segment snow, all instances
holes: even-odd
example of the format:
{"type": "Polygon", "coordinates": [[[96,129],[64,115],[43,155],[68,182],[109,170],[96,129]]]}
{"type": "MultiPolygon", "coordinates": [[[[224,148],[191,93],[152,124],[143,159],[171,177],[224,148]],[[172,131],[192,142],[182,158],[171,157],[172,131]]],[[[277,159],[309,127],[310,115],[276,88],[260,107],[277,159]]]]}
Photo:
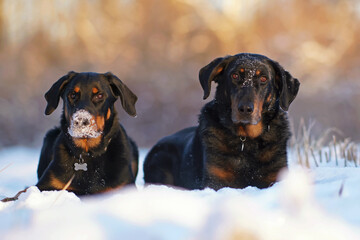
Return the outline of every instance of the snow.
{"type": "MultiPolygon", "coordinates": [[[[75,195],[66,191],[48,191],[40,192],[36,187],[32,186],[14,202],[0,203],[0,239],[175,239],[326,239],[360,239],[360,190],[360,168],[350,167],[336,167],[324,164],[317,168],[305,169],[291,161],[290,170],[281,174],[281,181],[270,188],[261,190],[253,187],[242,189],[225,188],[216,192],[210,189],[189,191],[162,186],[144,186],[141,163],[136,186],[124,188],[115,192],[80,199],[75,195]]],[[[0,197],[12,196],[21,190],[36,183],[36,170],[40,150],[17,147],[0,151],[0,197]]],[[[140,150],[140,159],[143,160],[147,150],[140,150]]]]}
{"type": "Polygon", "coordinates": [[[83,109],[76,111],[73,115],[71,121],[71,125],[68,130],[69,135],[76,138],[96,138],[100,136],[102,134],[101,131],[98,131],[98,127],[93,116],[87,111],[83,109]],[[89,124],[83,124],[86,120],[89,124]]]}

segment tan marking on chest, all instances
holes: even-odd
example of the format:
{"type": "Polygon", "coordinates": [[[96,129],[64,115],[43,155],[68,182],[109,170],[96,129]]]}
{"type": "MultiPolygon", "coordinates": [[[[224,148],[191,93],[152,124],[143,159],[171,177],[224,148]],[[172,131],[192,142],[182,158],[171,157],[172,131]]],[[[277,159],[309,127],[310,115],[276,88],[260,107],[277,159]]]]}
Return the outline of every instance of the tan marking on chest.
{"type": "Polygon", "coordinates": [[[252,139],[257,137],[261,135],[263,131],[263,125],[261,121],[258,124],[254,125],[249,124],[244,126],[240,126],[238,129],[238,134],[239,136],[248,137],[252,138],[252,139]]]}
{"type": "Polygon", "coordinates": [[[258,124],[254,125],[247,125],[246,128],[246,132],[247,136],[251,138],[255,138],[261,135],[263,130],[263,125],[261,121],[258,124]]]}

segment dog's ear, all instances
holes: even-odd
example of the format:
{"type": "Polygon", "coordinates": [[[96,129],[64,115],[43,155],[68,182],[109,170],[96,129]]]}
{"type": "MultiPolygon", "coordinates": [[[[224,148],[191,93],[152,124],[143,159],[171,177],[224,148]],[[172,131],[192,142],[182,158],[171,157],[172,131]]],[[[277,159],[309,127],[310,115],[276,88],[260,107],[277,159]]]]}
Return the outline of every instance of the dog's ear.
{"type": "Polygon", "coordinates": [[[138,98],[137,97],[121,80],[110,72],[106,72],[105,75],[109,82],[112,91],[115,97],[120,97],[121,103],[124,110],[131,116],[135,117],[136,113],[135,104],[138,98]]]}
{"type": "Polygon", "coordinates": [[[70,81],[77,73],[72,71],[66,75],[62,77],[56,82],[54,83],[50,89],[46,92],[45,97],[47,104],[45,111],[45,115],[50,115],[57,107],[59,103],[60,97],[61,96],[63,92],[65,87],[70,81]]]}
{"type": "Polygon", "coordinates": [[[285,71],[283,67],[277,62],[271,60],[271,63],[275,71],[275,83],[278,89],[280,94],[279,99],[280,107],[285,111],[287,111],[291,103],[295,98],[299,90],[300,83],[297,78],[293,78],[289,72],[285,71]]]}
{"type": "Polygon", "coordinates": [[[199,77],[200,83],[203,89],[204,93],[203,99],[205,99],[209,96],[211,89],[211,82],[213,81],[217,82],[217,77],[222,73],[228,64],[232,59],[232,57],[227,57],[223,58],[217,58],[215,59],[210,63],[202,68],[199,72],[199,77]]]}

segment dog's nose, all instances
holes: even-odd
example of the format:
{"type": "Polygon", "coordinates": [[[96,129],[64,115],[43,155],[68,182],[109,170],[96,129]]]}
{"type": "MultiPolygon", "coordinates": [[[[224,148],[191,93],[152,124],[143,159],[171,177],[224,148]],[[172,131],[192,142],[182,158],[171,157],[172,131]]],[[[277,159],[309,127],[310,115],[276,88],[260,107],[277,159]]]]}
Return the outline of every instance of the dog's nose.
{"type": "Polygon", "coordinates": [[[74,125],[77,127],[85,127],[89,125],[90,123],[89,119],[85,118],[79,118],[74,121],[74,125]]]}
{"type": "Polygon", "coordinates": [[[254,107],[253,103],[248,103],[246,104],[240,104],[238,108],[239,112],[243,113],[244,114],[249,114],[253,113],[254,109],[254,107]]]}

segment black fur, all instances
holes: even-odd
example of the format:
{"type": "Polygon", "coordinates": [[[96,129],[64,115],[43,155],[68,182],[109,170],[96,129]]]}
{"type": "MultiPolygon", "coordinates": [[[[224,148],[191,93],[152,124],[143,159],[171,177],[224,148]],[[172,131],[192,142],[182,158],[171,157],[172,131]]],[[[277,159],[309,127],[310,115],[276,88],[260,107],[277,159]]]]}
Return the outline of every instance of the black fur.
{"type": "Polygon", "coordinates": [[[276,62],[264,56],[255,54],[240,54],[216,59],[200,70],[199,77],[201,85],[204,91],[204,100],[210,95],[212,81],[218,83],[215,99],[205,105],[200,114],[198,126],[185,129],[162,139],[151,149],[145,160],[144,167],[144,178],[146,183],[152,183],[172,185],[190,189],[202,189],[206,187],[217,189],[225,187],[242,188],[249,186],[264,188],[271,186],[275,181],[280,170],[287,167],[287,142],[291,134],[286,112],[290,104],[297,95],[300,83],[287,72],[276,62]]]}
{"type": "Polygon", "coordinates": [[[103,74],[93,73],[79,73],[71,72],[58,80],[45,95],[48,104],[45,111],[48,116],[57,108],[61,96],[64,103],[60,126],[48,132],[45,136],[37,172],[39,181],[36,185],[40,190],[57,190],[65,188],[66,184],[71,183],[66,189],[78,195],[85,195],[103,192],[118,188],[135,182],[138,168],[138,150],[136,145],[127,135],[124,129],[119,123],[114,106],[115,101],[120,97],[123,108],[129,115],[136,116],[135,104],[137,97],[117,77],[110,73],[103,74]],[[72,114],[81,109],[84,109],[93,115],[95,119],[99,118],[98,126],[102,127],[102,135],[96,139],[76,139],[68,134],[72,114]],[[74,164],[79,162],[82,158],[87,165],[87,171],[74,171],[74,164]],[[93,92],[94,87],[98,92],[93,92]]]}

